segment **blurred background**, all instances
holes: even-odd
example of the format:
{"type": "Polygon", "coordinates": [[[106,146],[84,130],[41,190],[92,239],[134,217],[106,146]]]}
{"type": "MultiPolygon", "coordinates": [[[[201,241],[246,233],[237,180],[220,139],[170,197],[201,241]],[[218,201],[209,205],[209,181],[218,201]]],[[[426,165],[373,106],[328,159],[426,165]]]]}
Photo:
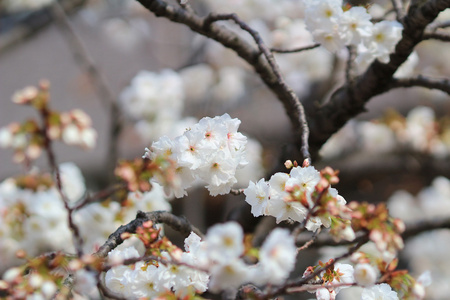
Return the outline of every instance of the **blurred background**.
{"type": "MultiPolygon", "coordinates": [[[[118,157],[131,159],[142,156],[144,149],[163,134],[178,134],[204,116],[212,117],[226,113],[243,121],[238,131],[255,140],[253,160],[256,165],[244,178],[239,187],[247,187],[248,181],[270,176],[274,170],[280,170],[285,159],[296,152],[291,148],[292,136],[290,124],[281,104],[243,62],[219,45],[195,34],[183,26],[155,17],[134,1],[70,0],[60,2],[68,19],[58,14],[51,5],[35,9],[21,9],[4,0],[0,17],[0,127],[35,116],[32,109],[12,103],[11,98],[16,91],[45,79],[50,81],[51,105],[54,110],[63,111],[80,108],[91,117],[98,136],[96,148],[87,151],[59,143],[55,147],[58,162],[74,162],[82,171],[88,188],[95,189],[107,186],[111,177],[105,170],[110,170],[110,143],[111,106],[98,91],[98,83],[86,70],[86,66],[73,44],[78,39],[110,90],[114,102],[121,110],[122,129],[118,136],[118,157]],[[143,123],[126,108],[131,98],[127,96],[137,83],[132,80],[143,70],[152,72],[153,76],[176,76],[171,73],[164,73],[166,68],[177,71],[183,85],[182,104],[161,96],[155,107],[164,106],[181,111],[179,119],[184,120],[177,128],[166,119],[161,121],[149,118],[143,123]],[[76,35],[76,40],[65,28],[67,21],[76,35]]],[[[418,194],[432,183],[437,176],[450,177],[450,96],[440,91],[415,88],[395,90],[372,99],[367,106],[367,112],[347,124],[322,151],[322,159],[313,163],[317,169],[327,165],[340,170],[341,183],[336,187],[348,202],[354,200],[375,202],[386,201],[400,189],[412,196],[405,202],[420,205],[418,194]],[[418,106],[426,108],[411,113],[418,106]],[[425,137],[417,142],[414,137],[425,137]]],[[[321,94],[324,98],[344,82],[345,53],[332,54],[320,48],[304,53],[276,55],[289,82],[302,99],[310,99],[319,83],[323,83],[321,94]]],[[[177,214],[184,214],[202,229],[225,218],[245,205],[243,198],[234,196],[208,197],[204,189],[189,191],[189,199],[173,201],[173,211],[177,214]]],[[[252,15],[257,10],[245,10],[236,5],[237,12],[244,16],[254,28],[258,29],[269,44],[287,47],[313,44],[303,27],[279,18],[276,12],[267,13],[262,10],[261,16],[252,15]]],[[[448,78],[450,73],[450,52],[441,41],[426,41],[419,45],[400,76],[423,74],[440,78],[448,78]]],[[[22,166],[12,162],[13,150],[0,148],[0,180],[24,171],[22,166]]],[[[205,13],[212,9],[221,9],[220,5],[201,0],[194,3],[198,11],[205,13]]],[[[385,9],[390,1],[377,1],[372,13],[385,9]]],[[[35,162],[38,167],[46,169],[47,163],[44,155],[35,162]]],[[[301,17],[301,9],[297,8],[290,13],[301,17]]],[[[449,20],[448,10],[439,18],[449,20]]],[[[399,211],[408,206],[398,205],[399,211]]],[[[443,238],[450,243],[448,234],[443,238]]]]}

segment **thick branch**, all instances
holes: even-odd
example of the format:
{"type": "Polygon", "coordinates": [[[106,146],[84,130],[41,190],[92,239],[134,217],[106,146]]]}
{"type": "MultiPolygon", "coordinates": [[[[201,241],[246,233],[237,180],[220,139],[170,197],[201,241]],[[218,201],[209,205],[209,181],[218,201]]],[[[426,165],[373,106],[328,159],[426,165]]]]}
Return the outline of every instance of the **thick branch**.
{"type": "Polygon", "coordinates": [[[394,53],[390,54],[390,63],[384,64],[377,60],[373,62],[366,72],[357,78],[354,90],[354,97],[350,96],[348,87],[344,86],[335,93],[327,104],[320,108],[314,105],[306,106],[311,133],[310,139],[311,153],[314,156],[323,144],[329,137],[343,126],[348,120],[365,111],[365,104],[373,97],[384,92],[386,87],[391,83],[393,74],[408,57],[412,52],[414,48],[423,38],[425,27],[433,21],[441,11],[450,7],[450,0],[432,0],[425,2],[421,7],[412,6],[407,15],[402,21],[404,28],[402,38],[397,45],[394,53]]]}
{"type": "MultiPolygon", "coordinates": [[[[274,68],[272,62],[264,58],[272,55],[265,52],[265,47],[261,40],[255,39],[259,47],[257,48],[251,45],[242,37],[231,30],[219,25],[214,22],[220,19],[232,19],[242,27],[243,22],[237,18],[230,15],[225,18],[218,16],[201,17],[180,7],[171,6],[162,0],[136,0],[157,16],[166,18],[174,22],[183,24],[187,26],[193,31],[210,38],[235,51],[237,55],[252,65],[263,81],[278,98],[283,104],[286,112],[296,132],[296,144],[302,147],[301,151],[305,159],[309,159],[308,143],[307,143],[309,131],[303,107],[301,103],[293,91],[287,86],[274,68]],[[261,57],[261,53],[265,53],[265,57],[261,57]]],[[[255,37],[248,26],[244,29],[255,37]]]]}
{"type": "Polygon", "coordinates": [[[107,241],[103,244],[95,254],[96,255],[101,257],[105,257],[108,253],[119,245],[124,241],[121,236],[124,233],[135,233],[136,231],[144,222],[151,221],[155,224],[160,223],[166,224],[175,230],[187,236],[192,232],[193,232],[203,238],[203,235],[197,228],[192,225],[183,217],[179,217],[172,214],[168,212],[164,211],[147,212],[137,211],[136,219],[125,225],[120,226],[116,231],[109,236],[107,241]]]}

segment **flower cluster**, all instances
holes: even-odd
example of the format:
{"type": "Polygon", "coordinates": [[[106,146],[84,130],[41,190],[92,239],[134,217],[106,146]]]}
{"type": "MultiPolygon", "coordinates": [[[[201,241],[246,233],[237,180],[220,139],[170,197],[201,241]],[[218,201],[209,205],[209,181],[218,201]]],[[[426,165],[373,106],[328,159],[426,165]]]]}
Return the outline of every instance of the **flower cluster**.
{"type": "Polygon", "coordinates": [[[273,175],[267,183],[263,178],[256,183],[250,182],[249,187],[243,191],[247,198],[244,200],[252,206],[251,212],[255,216],[268,215],[276,217],[277,223],[287,220],[302,222],[306,220],[306,228],[311,231],[315,231],[323,225],[328,228],[333,224],[334,234],[338,239],[343,238],[349,240],[353,240],[355,236],[349,222],[348,208],[345,207],[346,202],[344,198],[338,194],[337,190],[330,187],[330,183],[337,183],[336,173],[330,169],[325,169],[321,172],[317,171],[313,166],[301,167],[297,166],[292,168],[289,174],[280,172],[273,175]]]}
{"type": "MultiPolygon", "coordinates": [[[[287,279],[295,264],[296,250],[293,238],[286,229],[276,229],[270,233],[259,252],[259,260],[258,264],[248,265],[242,257],[248,252],[244,245],[244,235],[242,229],[237,223],[229,222],[211,227],[203,241],[193,232],[185,241],[185,252],[171,245],[172,251],[160,252],[160,260],[139,261],[135,264],[126,266],[122,265],[114,267],[106,272],[105,281],[107,287],[120,295],[128,298],[155,297],[170,291],[181,297],[193,293],[202,293],[208,290],[215,292],[226,290],[235,290],[242,285],[249,282],[257,284],[280,284],[287,279]]],[[[114,250],[108,254],[110,261],[121,261],[132,258],[138,259],[142,257],[135,248],[130,247],[123,250],[114,250]]]]}
{"type": "Polygon", "coordinates": [[[18,163],[36,159],[41,155],[43,148],[47,147],[48,140],[61,140],[69,145],[75,145],[87,149],[94,148],[96,144],[97,134],[93,128],[91,118],[85,113],[78,109],[61,113],[50,109],[49,104],[50,97],[49,92],[49,83],[45,81],[41,81],[39,89],[31,86],[17,92],[13,97],[13,102],[20,105],[30,105],[39,113],[44,124],[40,125],[38,121],[31,119],[21,123],[12,123],[7,126],[0,129],[0,147],[14,149],[14,161],[18,163]]]}
{"type": "MultiPolygon", "coordinates": [[[[34,256],[49,250],[55,250],[74,251],[71,239],[71,233],[67,225],[67,212],[56,188],[49,175],[32,174],[23,177],[6,179],[0,185],[0,258],[2,262],[0,272],[11,266],[19,263],[19,259],[13,259],[17,251],[21,249],[27,249],[29,255],[34,256]]],[[[75,201],[84,194],[84,181],[78,168],[72,164],[62,164],[60,168],[64,189],[69,199],[75,201]]]]}
{"type": "Polygon", "coordinates": [[[139,72],[132,80],[129,86],[123,90],[120,96],[120,100],[123,110],[127,116],[136,122],[135,127],[142,140],[148,143],[163,135],[172,136],[176,136],[181,131],[195,123],[196,119],[190,118],[181,119],[185,100],[183,81],[179,74],[169,69],[166,69],[158,73],[146,71],[139,72]]]}
{"type": "Polygon", "coordinates": [[[176,198],[182,197],[187,194],[186,189],[192,186],[197,178],[207,183],[206,187],[213,196],[220,194],[224,194],[229,193],[231,188],[237,181],[235,175],[237,169],[243,167],[247,163],[244,156],[247,138],[237,131],[241,120],[231,118],[227,113],[221,116],[212,118],[206,117],[202,119],[183,134],[174,139],[171,139],[165,136],[154,142],[150,148],[146,150],[144,157],[154,159],[159,156],[168,158],[176,163],[176,178],[172,178],[174,184],[170,187],[176,198]]]}
{"type": "Polygon", "coordinates": [[[331,263],[333,263],[333,259],[326,263],[319,262],[318,266],[311,266],[306,269],[303,275],[303,278],[307,278],[311,276],[318,268],[326,268],[324,271],[320,272],[320,274],[310,279],[313,282],[323,282],[322,287],[318,289],[310,291],[316,293],[316,298],[319,300],[331,299],[335,299],[336,295],[343,289],[350,287],[354,282],[354,269],[352,265],[346,264],[337,263],[330,267],[326,267],[331,263]]]}
{"type": "Polygon", "coordinates": [[[352,211],[351,218],[352,228],[356,231],[362,230],[369,233],[369,239],[375,243],[379,251],[386,252],[396,255],[397,251],[403,248],[404,244],[401,234],[405,229],[405,225],[400,219],[392,218],[389,214],[385,204],[383,202],[376,205],[364,202],[364,203],[352,202],[348,205],[352,211]]]}
{"type": "Polygon", "coordinates": [[[403,27],[398,21],[382,21],[375,24],[372,23],[370,14],[362,7],[352,7],[345,11],[342,9],[343,3],[339,0],[321,0],[317,1],[305,1],[306,8],[305,13],[305,22],[308,29],[313,35],[315,41],[319,43],[333,53],[349,45],[357,47],[358,55],[356,59],[356,63],[368,66],[375,58],[384,63],[389,62],[389,54],[393,51],[395,46],[401,38],[403,27]]]}
{"type": "MultiPolygon", "coordinates": [[[[9,178],[0,183],[0,258],[3,262],[0,267],[0,272],[11,266],[18,265],[21,260],[14,258],[16,252],[22,249],[27,249],[28,255],[33,256],[40,254],[46,251],[63,251],[70,252],[74,251],[70,230],[67,224],[67,211],[50,175],[45,173],[35,173],[13,178],[9,178]]],[[[79,226],[81,236],[84,242],[83,247],[86,252],[91,252],[101,245],[104,241],[117,227],[134,219],[137,210],[148,211],[163,210],[170,211],[171,207],[164,195],[162,187],[154,183],[151,192],[144,193],[136,192],[129,192],[122,203],[111,201],[107,201],[103,203],[91,203],[82,207],[73,214],[74,222],[79,226]]],[[[59,166],[62,182],[63,192],[67,197],[71,206],[76,206],[82,200],[86,190],[84,179],[79,169],[73,163],[64,163],[59,166]]]]}

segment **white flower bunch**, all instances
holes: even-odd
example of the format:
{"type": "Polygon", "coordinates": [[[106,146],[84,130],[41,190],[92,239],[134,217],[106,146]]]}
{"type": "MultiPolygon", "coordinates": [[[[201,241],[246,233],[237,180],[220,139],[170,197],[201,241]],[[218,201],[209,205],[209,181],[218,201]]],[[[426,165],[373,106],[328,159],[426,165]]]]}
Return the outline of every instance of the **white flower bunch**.
{"type": "MultiPolygon", "coordinates": [[[[335,299],[337,294],[342,290],[347,288],[354,283],[354,276],[353,278],[354,269],[352,265],[340,263],[336,263],[332,269],[336,275],[332,280],[325,282],[321,288],[309,290],[310,293],[315,293],[318,300],[328,300],[335,299]]],[[[313,270],[311,268],[307,268],[303,275],[304,278],[311,274],[313,270]]],[[[318,277],[323,278],[325,271],[323,271],[318,277]]]]}
{"type": "Polygon", "coordinates": [[[245,157],[245,148],[247,141],[246,137],[237,131],[240,124],[240,120],[231,118],[228,114],[213,118],[205,117],[182,135],[172,140],[166,136],[161,137],[158,141],[154,142],[150,148],[146,150],[144,157],[152,159],[158,156],[165,156],[177,164],[176,176],[171,187],[166,187],[178,198],[182,197],[187,194],[186,189],[192,186],[195,180],[199,179],[207,183],[206,187],[212,196],[229,193],[232,187],[237,181],[235,176],[237,168],[241,168],[247,164],[245,157]]]}
{"type": "Polygon", "coordinates": [[[182,119],[185,95],[184,90],[183,81],[180,75],[173,70],[165,69],[158,73],[147,71],[141,71],[133,78],[129,86],[123,90],[120,96],[120,101],[125,114],[132,119],[137,122],[135,126],[138,133],[145,142],[149,142],[163,135],[172,135],[173,130],[182,119]]]}
{"type": "Polygon", "coordinates": [[[167,201],[169,200],[164,194],[163,187],[156,183],[153,183],[152,190],[146,193],[136,192],[129,192],[127,200],[122,206],[119,202],[93,203],[82,208],[74,214],[74,220],[80,227],[80,232],[84,242],[83,244],[85,252],[91,252],[101,246],[111,233],[121,225],[128,223],[134,219],[138,210],[148,212],[161,210],[166,211],[171,211],[171,204],[167,201]]]}
{"type": "MultiPolygon", "coordinates": [[[[256,183],[250,181],[248,188],[243,191],[247,198],[244,200],[252,206],[251,211],[255,217],[263,215],[267,215],[275,217],[277,223],[287,220],[302,222],[306,217],[310,208],[315,204],[312,199],[311,195],[314,191],[321,178],[319,173],[312,165],[304,168],[300,167],[295,167],[291,169],[290,174],[280,172],[273,175],[267,183],[263,178],[256,183]],[[294,192],[295,196],[304,197],[305,202],[296,201],[292,201],[290,194],[294,192]]],[[[328,228],[331,224],[330,218],[310,217],[305,227],[311,231],[315,231],[323,225],[328,228]]],[[[339,195],[336,189],[330,187],[327,192],[338,201],[339,205],[345,205],[346,201],[343,197],[339,195]]]]}
{"type": "MultiPolygon", "coordinates": [[[[122,265],[114,267],[107,272],[105,278],[105,283],[108,288],[122,296],[133,299],[144,297],[156,297],[169,289],[179,296],[185,295],[192,289],[199,294],[208,290],[215,292],[226,290],[235,290],[243,284],[250,282],[258,284],[279,284],[285,281],[294,267],[297,254],[294,239],[287,229],[277,228],[270,233],[260,250],[260,258],[259,263],[252,265],[246,264],[243,259],[244,251],[244,235],[241,227],[237,223],[230,222],[210,227],[203,242],[194,232],[185,240],[185,251],[178,255],[163,253],[162,258],[166,263],[153,264],[140,261],[134,265],[126,266],[122,265]]],[[[114,262],[121,260],[140,257],[138,251],[133,247],[122,250],[115,249],[109,253],[109,258],[114,262]]]]}
{"type": "Polygon", "coordinates": [[[319,43],[331,52],[336,52],[349,45],[357,47],[358,55],[356,61],[360,66],[365,67],[376,58],[384,63],[389,62],[389,54],[393,51],[395,46],[401,38],[403,27],[398,21],[382,21],[374,24],[370,21],[371,17],[365,8],[355,6],[344,12],[342,8],[343,4],[341,0],[319,0],[317,1],[304,1],[305,7],[305,21],[307,28],[312,34],[315,41],[319,43]]]}
{"type": "MultiPolygon", "coordinates": [[[[9,178],[0,183],[0,259],[2,263],[0,267],[0,273],[9,267],[20,264],[20,260],[14,258],[17,250],[26,249],[28,255],[35,256],[47,251],[61,251],[74,252],[70,229],[67,224],[67,211],[57,189],[49,181],[47,185],[41,184],[32,189],[21,185],[17,179],[9,178]]],[[[171,206],[164,194],[163,188],[155,182],[151,191],[146,193],[135,192],[129,193],[126,205],[122,205],[117,202],[99,203],[92,203],[85,206],[73,214],[74,221],[79,227],[81,236],[84,242],[83,247],[85,252],[90,253],[100,246],[116,228],[133,220],[137,210],[148,211],[164,210],[171,211],[171,206]]],[[[78,167],[72,163],[63,163],[59,167],[62,183],[62,190],[69,201],[69,205],[73,205],[83,197],[86,191],[84,178],[78,167]]]]}
{"type": "MultiPolygon", "coordinates": [[[[71,233],[67,225],[67,212],[57,190],[54,186],[39,185],[34,190],[19,186],[17,179],[9,178],[0,183],[0,261],[0,273],[9,267],[20,263],[14,254],[21,249],[26,249],[29,256],[34,256],[46,251],[53,250],[74,251],[71,237],[71,233]]],[[[85,189],[83,177],[77,167],[71,163],[60,164],[60,170],[64,191],[70,201],[75,201],[83,194],[85,189]]]]}

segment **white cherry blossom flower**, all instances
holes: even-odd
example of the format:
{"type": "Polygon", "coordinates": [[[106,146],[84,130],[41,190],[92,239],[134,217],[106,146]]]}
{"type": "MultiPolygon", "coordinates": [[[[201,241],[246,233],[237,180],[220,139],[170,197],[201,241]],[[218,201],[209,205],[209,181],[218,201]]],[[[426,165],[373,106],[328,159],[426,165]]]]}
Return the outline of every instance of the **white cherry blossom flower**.
{"type": "Polygon", "coordinates": [[[376,285],[370,288],[365,288],[362,293],[361,298],[361,300],[397,300],[399,299],[397,293],[394,291],[392,289],[388,284],[384,283],[378,285],[376,285]]]}
{"type": "Polygon", "coordinates": [[[260,216],[265,214],[269,199],[269,195],[270,187],[264,179],[260,179],[256,184],[250,181],[248,188],[243,191],[246,196],[245,201],[251,205],[251,212],[255,217],[260,216]]]}
{"type": "Polygon", "coordinates": [[[217,262],[225,263],[231,259],[240,257],[244,251],[243,240],[244,236],[243,231],[241,227],[238,223],[234,222],[226,222],[228,223],[213,225],[208,231],[206,237],[206,249],[208,257],[217,262]]]}
{"type": "Polygon", "coordinates": [[[260,250],[260,262],[263,272],[261,276],[267,276],[271,283],[276,284],[281,284],[287,279],[291,271],[294,269],[296,260],[297,250],[293,236],[292,237],[287,229],[276,228],[272,231],[264,242],[260,250]]]}

